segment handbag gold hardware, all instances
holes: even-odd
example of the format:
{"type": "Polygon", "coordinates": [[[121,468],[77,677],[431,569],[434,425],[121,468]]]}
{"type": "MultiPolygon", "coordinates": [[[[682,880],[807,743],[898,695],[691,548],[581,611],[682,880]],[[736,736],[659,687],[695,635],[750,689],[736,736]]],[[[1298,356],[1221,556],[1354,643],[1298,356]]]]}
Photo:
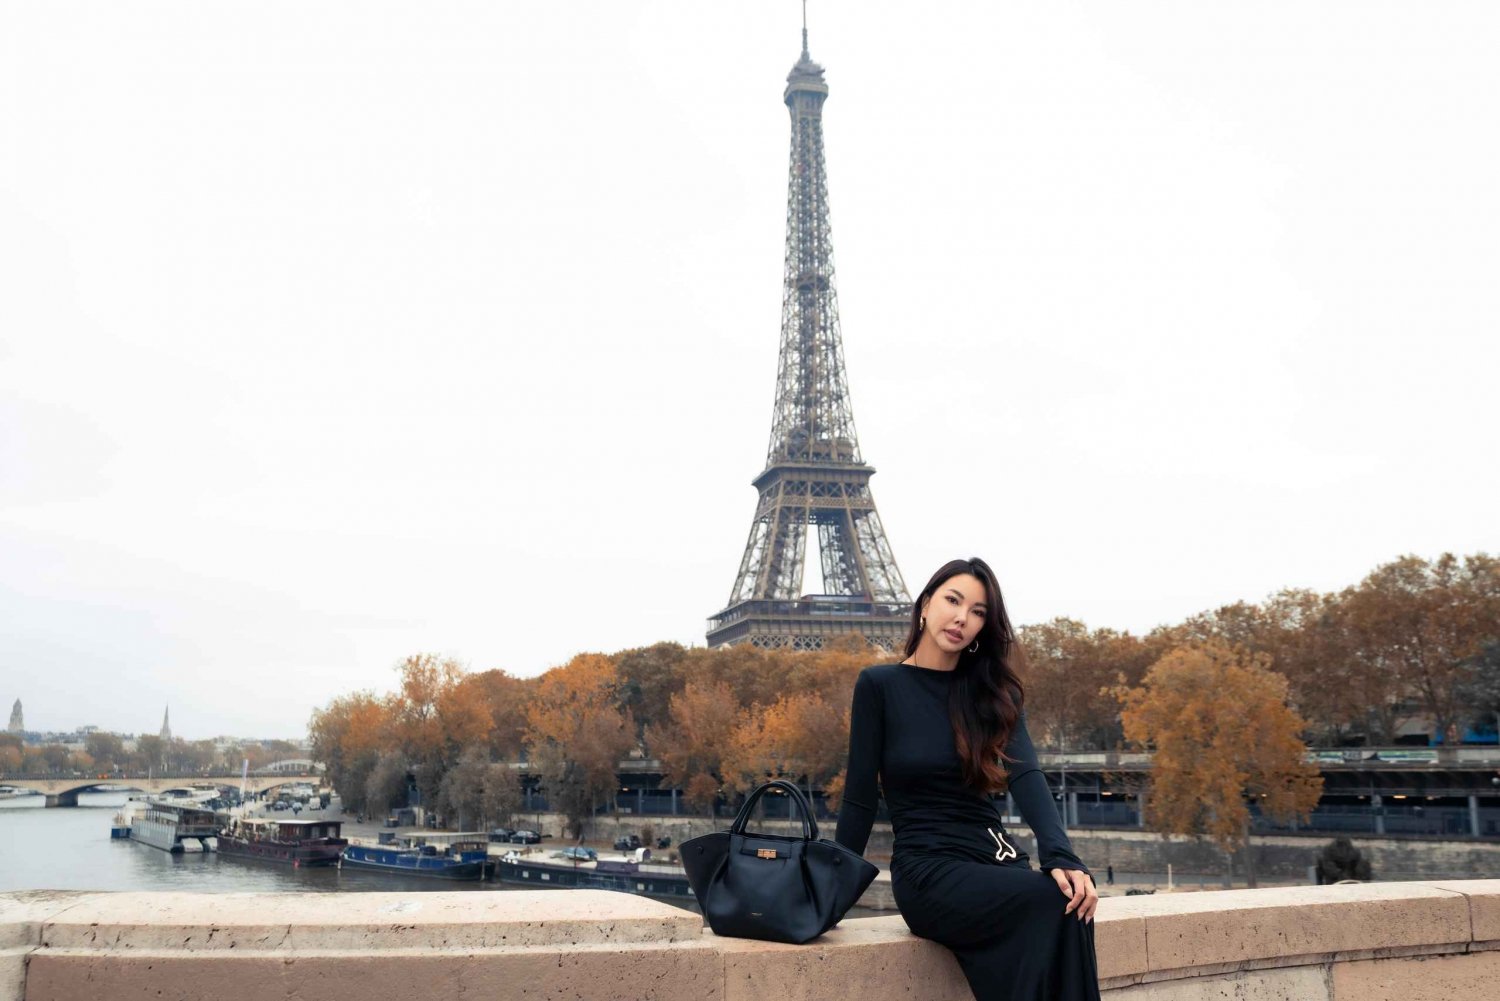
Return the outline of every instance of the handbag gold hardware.
{"type": "Polygon", "coordinates": [[[761,849],[756,852],[758,858],[767,859],[773,859],[777,857],[777,852],[773,849],[761,849]]]}

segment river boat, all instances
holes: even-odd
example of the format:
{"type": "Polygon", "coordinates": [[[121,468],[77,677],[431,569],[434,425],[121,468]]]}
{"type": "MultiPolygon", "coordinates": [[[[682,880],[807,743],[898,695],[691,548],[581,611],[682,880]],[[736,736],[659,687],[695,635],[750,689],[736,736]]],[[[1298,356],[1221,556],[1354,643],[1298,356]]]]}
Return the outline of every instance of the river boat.
{"type": "Polygon", "coordinates": [[[685,872],[680,866],[657,864],[638,858],[603,858],[593,861],[564,862],[532,858],[510,850],[498,858],[495,878],[504,882],[556,887],[608,889],[645,895],[690,898],[694,896],[685,872]]]}
{"type": "Polygon", "coordinates": [[[213,851],[220,826],[213,811],[196,807],[153,800],[148,801],[141,813],[130,822],[129,839],[173,853],[213,851]]]}
{"type": "Polygon", "coordinates": [[[350,843],[341,836],[341,822],[322,820],[287,820],[242,818],[234,821],[218,837],[218,853],[227,857],[255,859],[290,864],[294,867],[337,865],[342,852],[350,843]]]}
{"type": "Polygon", "coordinates": [[[129,796],[126,801],[114,815],[110,833],[111,838],[115,840],[124,840],[130,838],[132,825],[149,804],[150,796],[129,796]]]}
{"type": "Polygon", "coordinates": [[[457,842],[442,847],[429,844],[409,847],[349,844],[342,851],[339,864],[340,868],[374,870],[396,875],[455,880],[483,880],[491,869],[487,842],[457,842]]]}

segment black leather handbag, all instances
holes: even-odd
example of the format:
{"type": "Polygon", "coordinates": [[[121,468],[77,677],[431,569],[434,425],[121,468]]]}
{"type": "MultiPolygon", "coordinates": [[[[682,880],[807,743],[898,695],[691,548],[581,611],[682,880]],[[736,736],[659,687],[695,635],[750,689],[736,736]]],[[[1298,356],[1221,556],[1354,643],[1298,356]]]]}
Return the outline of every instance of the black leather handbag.
{"type": "Polygon", "coordinates": [[[798,786],[781,779],[761,784],[749,794],[728,831],[713,832],[681,843],[680,852],[690,885],[714,934],[798,944],[814,939],[835,925],[860,897],[878,873],[877,867],[850,849],[830,839],[820,839],[810,804],[798,786]],[[802,837],[747,833],[744,829],[759,798],[773,787],[787,793],[802,814],[802,837]]]}

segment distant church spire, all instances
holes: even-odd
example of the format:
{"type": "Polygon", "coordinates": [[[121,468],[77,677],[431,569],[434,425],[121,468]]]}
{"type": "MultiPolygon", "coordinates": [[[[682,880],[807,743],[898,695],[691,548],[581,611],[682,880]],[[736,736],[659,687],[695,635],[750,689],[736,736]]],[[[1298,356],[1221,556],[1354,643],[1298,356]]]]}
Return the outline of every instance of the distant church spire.
{"type": "Polygon", "coordinates": [[[165,743],[172,741],[172,735],[169,723],[169,707],[164,709],[163,721],[159,737],[162,742],[165,743]]]}
{"type": "Polygon", "coordinates": [[[15,702],[12,710],[7,730],[11,733],[20,733],[24,731],[24,723],[22,705],[21,700],[18,698],[15,702]]]}

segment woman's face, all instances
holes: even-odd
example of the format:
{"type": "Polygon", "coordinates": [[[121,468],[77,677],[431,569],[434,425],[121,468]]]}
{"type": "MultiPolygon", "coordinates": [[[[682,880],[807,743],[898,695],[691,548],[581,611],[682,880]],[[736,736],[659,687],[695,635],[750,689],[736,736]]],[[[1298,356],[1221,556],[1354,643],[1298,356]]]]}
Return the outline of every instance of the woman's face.
{"type": "Polygon", "coordinates": [[[990,612],[986,588],[981,580],[969,574],[959,574],[943,582],[924,604],[925,632],[938,647],[946,652],[955,654],[972,645],[990,612]]]}

